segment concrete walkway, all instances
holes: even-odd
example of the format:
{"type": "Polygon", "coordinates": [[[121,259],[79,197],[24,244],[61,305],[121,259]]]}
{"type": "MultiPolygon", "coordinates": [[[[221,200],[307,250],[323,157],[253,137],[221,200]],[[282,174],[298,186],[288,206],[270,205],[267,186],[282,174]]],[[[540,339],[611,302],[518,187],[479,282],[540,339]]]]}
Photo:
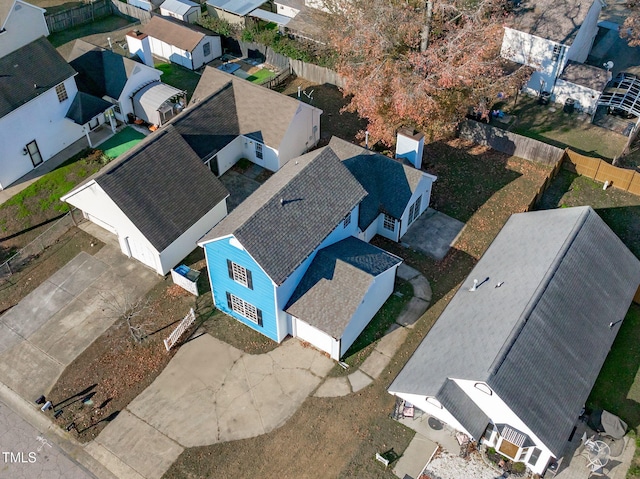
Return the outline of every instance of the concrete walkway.
{"type": "Polygon", "coordinates": [[[421,472],[429,460],[436,451],[439,445],[434,442],[418,433],[417,432],[409,445],[395,465],[393,471],[396,476],[402,479],[418,479],[421,472]]]}
{"type": "Polygon", "coordinates": [[[464,223],[429,207],[410,227],[406,234],[402,237],[402,244],[412,249],[423,253],[438,260],[443,259],[449,250],[455,243],[465,225],[464,223]]]}
{"type": "Polygon", "coordinates": [[[184,344],[164,370],[116,419],[107,426],[87,449],[95,457],[113,467],[112,472],[122,478],[160,478],[185,448],[249,438],[267,433],[283,425],[298,409],[306,398],[320,383],[335,363],[320,352],[302,345],[298,340],[290,339],[271,352],[259,355],[247,354],[205,333],[184,344]]]}
{"type": "Polygon", "coordinates": [[[404,342],[408,333],[408,328],[412,328],[417,320],[427,311],[431,300],[432,292],[428,280],[418,271],[403,263],[399,267],[397,271],[398,277],[408,282],[413,286],[414,296],[401,313],[396,321],[378,342],[373,350],[359,368],[345,377],[335,377],[327,378],[314,394],[317,397],[335,397],[344,396],[362,389],[370,384],[381,375],[397,351],[404,342]]]}

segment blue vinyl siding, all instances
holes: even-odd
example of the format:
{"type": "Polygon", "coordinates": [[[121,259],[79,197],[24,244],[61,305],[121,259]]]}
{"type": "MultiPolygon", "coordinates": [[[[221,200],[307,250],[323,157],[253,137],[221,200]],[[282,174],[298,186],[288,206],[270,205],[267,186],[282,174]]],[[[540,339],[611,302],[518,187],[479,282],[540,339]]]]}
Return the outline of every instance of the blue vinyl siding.
{"type": "Polygon", "coordinates": [[[232,316],[244,324],[278,342],[277,321],[275,314],[275,307],[274,286],[271,280],[245,250],[240,249],[230,244],[230,238],[224,238],[204,245],[209,268],[209,276],[216,306],[220,310],[232,316]],[[226,292],[228,292],[255,306],[262,311],[262,327],[233,311],[227,301],[226,292]],[[253,290],[230,279],[226,260],[230,260],[252,272],[251,273],[253,290]]]}

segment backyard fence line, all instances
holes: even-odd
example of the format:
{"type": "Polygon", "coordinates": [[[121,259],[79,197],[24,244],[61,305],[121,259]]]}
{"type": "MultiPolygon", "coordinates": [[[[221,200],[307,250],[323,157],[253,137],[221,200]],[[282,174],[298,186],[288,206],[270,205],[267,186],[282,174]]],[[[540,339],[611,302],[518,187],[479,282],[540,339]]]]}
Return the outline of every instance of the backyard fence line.
{"type": "Polygon", "coordinates": [[[460,137],[491,148],[504,153],[531,161],[554,166],[563,158],[564,150],[555,146],[483,123],[468,119],[461,122],[458,133],[460,137]]]}
{"type": "Polygon", "coordinates": [[[564,168],[577,174],[589,177],[601,183],[609,182],[609,185],[636,195],[640,195],[640,174],[636,171],[628,169],[616,167],[601,159],[597,158],[588,157],[575,152],[567,148],[563,158],[564,168]]]}
{"type": "Polygon", "coordinates": [[[175,330],[171,333],[167,339],[164,339],[164,345],[167,351],[170,351],[173,346],[179,341],[182,336],[186,331],[196,320],[196,316],[193,308],[191,308],[188,314],[182,319],[180,323],[175,330]]]}
{"type": "Polygon", "coordinates": [[[526,212],[534,210],[536,206],[541,199],[548,188],[559,172],[562,167],[563,162],[561,157],[552,168],[547,175],[544,183],[538,189],[535,195],[530,203],[523,211],[526,212]]]}
{"type": "Polygon", "coordinates": [[[96,19],[108,16],[112,14],[111,0],[95,0],[80,6],[75,7],[54,13],[50,14],[45,14],[45,19],[50,33],[58,32],[76,26],[92,22],[96,19]]]}
{"type": "Polygon", "coordinates": [[[135,18],[140,21],[143,25],[147,23],[151,20],[152,13],[134,5],[127,4],[122,2],[118,0],[108,0],[111,4],[111,12],[116,15],[123,17],[128,17],[135,18]]]}
{"type": "Polygon", "coordinates": [[[260,85],[270,89],[274,89],[284,82],[286,79],[290,77],[292,73],[288,70],[284,70],[272,78],[270,78],[261,83],[260,85]]]}
{"type": "Polygon", "coordinates": [[[19,271],[35,257],[41,253],[48,247],[54,244],[63,235],[73,227],[86,220],[82,216],[80,210],[72,209],[63,216],[35,239],[29,243],[0,265],[0,281],[5,280],[15,273],[19,271]]]}

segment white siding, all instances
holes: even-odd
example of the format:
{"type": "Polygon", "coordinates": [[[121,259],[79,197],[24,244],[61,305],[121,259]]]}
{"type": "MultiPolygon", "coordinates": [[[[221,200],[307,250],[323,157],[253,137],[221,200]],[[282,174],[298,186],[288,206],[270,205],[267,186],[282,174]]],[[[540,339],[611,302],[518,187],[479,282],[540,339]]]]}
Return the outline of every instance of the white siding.
{"type": "Polygon", "coordinates": [[[301,155],[313,147],[320,140],[320,120],[321,110],[316,109],[300,102],[295,115],[290,124],[288,129],[283,138],[280,145],[271,145],[275,148],[279,148],[279,167],[281,167],[293,158],[301,155]]]}
{"type": "Polygon", "coordinates": [[[18,0],[14,5],[5,22],[5,31],[0,34],[0,58],[22,47],[43,36],[48,37],[49,33],[44,16],[44,11],[37,7],[18,0]]]}
{"type": "Polygon", "coordinates": [[[137,64],[134,68],[117,101],[119,102],[121,110],[121,115],[116,115],[121,121],[125,121],[128,113],[134,113],[132,94],[148,83],[155,81],[160,81],[162,72],[143,64],[137,64]]]}
{"type": "MultiPolygon", "coordinates": [[[[361,303],[354,314],[340,339],[340,357],[342,357],[375,315],[392,293],[394,288],[397,266],[395,266],[374,278],[373,282],[363,298],[361,303]]],[[[340,359],[335,357],[332,359],[340,359]]]]}
{"type": "Polygon", "coordinates": [[[598,32],[598,18],[602,8],[601,0],[594,0],[576,36],[571,45],[567,54],[567,59],[582,63],[585,62],[593,44],[593,42],[598,32]]]}
{"type": "Polygon", "coordinates": [[[419,213],[418,217],[427,209],[430,201],[431,189],[433,181],[433,177],[424,175],[420,181],[407,206],[401,218],[400,228],[400,239],[406,233],[408,229],[413,223],[409,224],[409,216],[410,208],[421,195],[421,200],[419,213]]]}
{"type": "Polygon", "coordinates": [[[274,2],[277,8],[277,12],[278,14],[286,16],[290,18],[294,18],[299,12],[299,10],[292,7],[274,2]]]}
{"type": "Polygon", "coordinates": [[[197,247],[197,241],[226,216],[227,212],[226,200],[223,200],[199,220],[170,245],[161,252],[160,257],[160,268],[159,272],[164,275],[177,265],[190,253],[197,247]]]}
{"type": "Polygon", "coordinates": [[[155,38],[149,37],[152,54],[158,57],[175,63],[189,69],[193,69],[191,58],[191,54],[188,52],[155,38]]]}
{"type": "Polygon", "coordinates": [[[390,390],[389,392],[409,402],[421,410],[447,424],[453,428],[466,434],[470,437],[472,436],[455,418],[450,412],[443,407],[439,407],[428,401],[426,396],[396,392],[390,390]]]}
{"type": "Polygon", "coordinates": [[[567,98],[573,98],[576,102],[575,107],[579,110],[583,110],[590,114],[594,113],[597,105],[597,101],[601,92],[596,91],[596,90],[559,79],[557,79],[552,98],[554,102],[563,104],[567,98]]]}
{"type": "Polygon", "coordinates": [[[382,214],[380,214],[366,229],[365,231],[361,232],[358,236],[358,238],[366,242],[370,242],[373,237],[377,234],[379,225],[381,220],[382,214]]]}
{"type": "Polygon", "coordinates": [[[160,7],[160,13],[161,15],[170,17],[175,18],[188,23],[195,23],[200,17],[200,7],[192,7],[184,14],[180,14],[170,10],[160,7]]]}
{"type": "Polygon", "coordinates": [[[191,52],[193,64],[193,69],[197,70],[205,64],[214,60],[222,55],[221,40],[219,36],[205,36],[191,52]],[[209,42],[211,47],[209,55],[205,56],[204,53],[204,44],[209,42]]]}
{"type": "Polygon", "coordinates": [[[75,124],[72,120],[64,118],[77,92],[77,88],[73,77],[63,82],[69,98],[60,103],[54,88],[49,90],[0,119],[0,145],[2,145],[2,153],[0,157],[0,189],[5,188],[13,182],[34,168],[29,155],[23,154],[23,150],[27,144],[34,140],[37,142],[43,161],[45,161],[84,136],[82,126],[75,124]]]}
{"type": "Polygon", "coordinates": [[[519,417],[498,396],[494,390],[490,395],[475,387],[478,381],[462,380],[454,380],[459,386],[485,413],[490,418],[494,424],[499,424],[504,423],[513,427],[530,436],[537,446],[542,452],[537,462],[536,466],[531,469],[536,473],[541,474],[544,470],[549,460],[552,456],[550,451],[519,417]]]}
{"type": "Polygon", "coordinates": [[[333,358],[331,359],[339,360],[339,346],[340,342],[324,332],[299,319],[294,317],[292,322],[293,326],[292,335],[311,344],[320,350],[329,354],[333,358]]]}
{"type": "Polygon", "coordinates": [[[376,233],[383,237],[387,238],[393,241],[398,241],[398,233],[401,228],[399,221],[395,220],[395,227],[394,232],[384,228],[384,214],[380,214],[375,222],[373,222],[377,224],[377,229],[376,233]]]}

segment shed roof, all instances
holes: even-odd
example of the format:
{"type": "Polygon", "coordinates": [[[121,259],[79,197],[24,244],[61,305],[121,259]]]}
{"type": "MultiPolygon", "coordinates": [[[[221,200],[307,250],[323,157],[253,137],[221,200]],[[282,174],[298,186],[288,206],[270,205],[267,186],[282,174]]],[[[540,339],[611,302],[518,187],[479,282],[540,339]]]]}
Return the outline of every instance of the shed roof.
{"type": "Polygon", "coordinates": [[[160,8],[173,12],[180,15],[184,15],[188,13],[194,7],[199,9],[200,5],[196,3],[189,0],[165,0],[160,6],[160,8]]]}
{"type": "Polygon", "coordinates": [[[360,229],[364,230],[377,218],[380,213],[385,213],[395,218],[400,219],[419,183],[427,175],[419,170],[400,161],[375,153],[336,137],[333,137],[330,141],[329,145],[353,175],[363,186],[368,194],[361,204],[360,208],[359,225],[360,229]],[[388,187],[393,184],[393,188],[388,187]]]}
{"type": "Polygon", "coordinates": [[[305,5],[305,1],[303,0],[274,0],[274,4],[280,5],[287,6],[298,10],[299,12],[305,5]]]}
{"type": "Polygon", "coordinates": [[[200,240],[200,245],[228,235],[234,235],[276,284],[282,284],[297,267],[308,257],[366,195],[366,191],[344,166],[330,148],[326,147],[302,156],[288,162],[230,214],[200,240]]]}
{"type": "Polygon", "coordinates": [[[460,288],[401,372],[389,387],[390,391],[435,396],[448,378],[485,381],[557,457],[562,452],[575,421],[593,385],[640,282],[640,262],[589,206],[518,214],[512,216],[460,288]],[[474,278],[482,282],[475,292],[469,292],[474,278]]]}
{"type": "Polygon", "coordinates": [[[192,24],[188,24],[171,18],[158,15],[154,15],[148,23],[141,28],[142,32],[152,37],[186,51],[190,52],[195,49],[205,36],[218,36],[213,32],[192,24]]]}
{"type": "Polygon", "coordinates": [[[342,336],[346,328],[361,304],[375,277],[401,263],[401,259],[383,250],[354,237],[349,237],[319,251],[292,295],[285,309],[289,313],[338,339],[342,336]]]}
{"type": "Polygon", "coordinates": [[[601,68],[572,61],[569,61],[562,73],[559,79],[592,89],[599,93],[604,89],[608,81],[608,74],[606,70],[601,68]]]}
{"type": "Polygon", "coordinates": [[[95,117],[113,106],[111,103],[102,99],[80,91],[76,95],[66,115],[66,117],[81,125],[85,124],[95,117]]]}
{"type": "Polygon", "coordinates": [[[245,16],[257,8],[265,2],[262,0],[207,0],[206,4],[240,16],[245,16]]]}
{"type": "Polygon", "coordinates": [[[6,115],[40,95],[50,90],[67,79],[73,77],[77,72],[65,61],[44,36],[0,58],[0,119],[6,115]]]}
{"type": "Polygon", "coordinates": [[[290,22],[291,18],[287,16],[263,10],[259,8],[255,9],[256,10],[251,11],[249,15],[266,21],[275,23],[279,25],[285,26],[290,22]]]}
{"type": "Polygon", "coordinates": [[[177,239],[206,214],[228,196],[228,192],[221,182],[207,168],[173,127],[168,125],[149,136],[120,158],[104,167],[93,179],[117,205],[158,251],[162,251],[177,239]]]}

